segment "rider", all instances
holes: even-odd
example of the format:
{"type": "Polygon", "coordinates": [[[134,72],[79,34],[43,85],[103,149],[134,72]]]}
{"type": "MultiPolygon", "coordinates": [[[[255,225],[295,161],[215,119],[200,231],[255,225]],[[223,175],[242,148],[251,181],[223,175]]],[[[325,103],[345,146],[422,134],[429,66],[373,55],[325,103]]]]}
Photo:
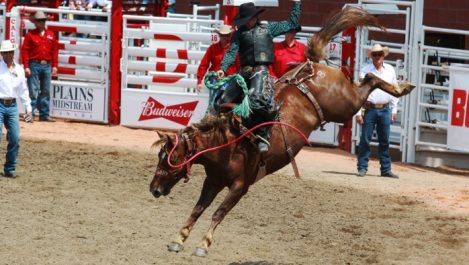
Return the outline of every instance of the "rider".
{"type": "MultiPolygon", "coordinates": [[[[301,5],[300,0],[293,0],[293,6],[289,20],[283,21],[258,21],[258,15],[265,9],[257,9],[254,3],[250,2],[240,5],[238,13],[235,17],[233,23],[238,28],[233,34],[230,47],[223,59],[221,68],[218,72],[218,76],[222,78],[230,65],[234,63],[237,54],[239,51],[241,68],[240,73],[245,80],[248,86],[251,105],[253,112],[245,122],[247,126],[252,127],[266,121],[271,121],[275,119],[278,111],[273,100],[273,92],[272,81],[269,71],[269,66],[274,62],[274,47],[273,38],[277,36],[281,35],[298,27],[301,10],[301,5]]],[[[269,136],[270,126],[264,126],[257,129],[256,133],[258,137],[258,148],[261,153],[267,152],[269,148],[269,136]]]]}

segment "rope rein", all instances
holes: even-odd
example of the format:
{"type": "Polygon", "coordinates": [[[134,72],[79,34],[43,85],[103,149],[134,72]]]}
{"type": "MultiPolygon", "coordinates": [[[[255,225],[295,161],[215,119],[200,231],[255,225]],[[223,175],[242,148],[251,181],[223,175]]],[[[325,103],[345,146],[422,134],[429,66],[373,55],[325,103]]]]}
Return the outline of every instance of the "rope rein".
{"type": "Polygon", "coordinates": [[[269,125],[273,125],[275,124],[288,127],[292,129],[297,133],[304,139],[306,143],[310,144],[310,143],[306,135],[297,128],[289,124],[284,122],[274,121],[265,122],[255,126],[248,130],[238,137],[222,145],[221,145],[206,149],[196,153],[187,160],[179,164],[175,165],[171,163],[170,159],[173,153],[177,147],[179,142],[179,137],[180,136],[176,135],[176,142],[168,155],[167,160],[168,165],[172,168],[180,168],[187,165],[201,155],[206,153],[224,148],[235,143],[239,141],[247,135],[258,128],[269,125]]]}
{"type": "Polygon", "coordinates": [[[233,109],[233,113],[246,119],[251,113],[251,106],[249,98],[249,90],[246,83],[244,79],[241,75],[237,74],[231,75],[219,80],[216,72],[208,72],[204,77],[203,81],[206,87],[211,90],[218,90],[226,84],[230,82],[235,79],[238,84],[242,89],[244,96],[242,102],[233,109]],[[214,83],[213,80],[217,80],[214,83]]]}

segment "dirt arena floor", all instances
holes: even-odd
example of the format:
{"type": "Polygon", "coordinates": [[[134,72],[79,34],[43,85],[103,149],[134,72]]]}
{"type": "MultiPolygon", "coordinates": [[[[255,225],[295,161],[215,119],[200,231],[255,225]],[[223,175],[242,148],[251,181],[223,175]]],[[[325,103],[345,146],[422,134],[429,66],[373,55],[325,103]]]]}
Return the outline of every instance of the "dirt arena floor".
{"type": "MultiPolygon", "coordinates": [[[[176,185],[169,197],[156,199],[147,191],[156,165],[156,151],[150,148],[157,137],[154,131],[67,122],[29,124],[21,123],[22,137],[18,169],[19,178],[13,179],[0,178],[0,264],[223,264],[238,265],[263,264],[469,264],[469,176],[449,174],[414,166],[395,163],[393,169],[401,179],[378,178],[379,166],[376,160],[372,161],[368,175],[362,179],[355,176],[355,158],[345,152],[322,148],[306,148],[297,156],[303,179],[295,179],[289,166],[257,183],[219,226],[215,234],[215,241],[206,258],[198,258],[191,255],[207,228],[216,205],[220,204],[221,196],[202,216],[181,253],[169,253],[166,248],[188,216],[198,196],[204,176],[201,166],[194,167],[191,181],[176,185]]],[[[2,142],[2,162],[6,144],[4,135],[2,142]]]]}

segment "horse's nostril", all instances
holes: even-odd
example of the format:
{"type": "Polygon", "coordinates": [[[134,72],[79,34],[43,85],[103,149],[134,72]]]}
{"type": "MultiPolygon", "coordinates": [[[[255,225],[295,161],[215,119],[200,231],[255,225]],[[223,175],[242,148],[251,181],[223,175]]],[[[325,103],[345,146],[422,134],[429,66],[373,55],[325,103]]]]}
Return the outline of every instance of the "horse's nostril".
{"type": "Polygon", "coordinates": [[[154,190],[150,193],[152,193],[154,197],[158,198],[162,195],[160,191],[157,189],[155,190],[154,190]]]}

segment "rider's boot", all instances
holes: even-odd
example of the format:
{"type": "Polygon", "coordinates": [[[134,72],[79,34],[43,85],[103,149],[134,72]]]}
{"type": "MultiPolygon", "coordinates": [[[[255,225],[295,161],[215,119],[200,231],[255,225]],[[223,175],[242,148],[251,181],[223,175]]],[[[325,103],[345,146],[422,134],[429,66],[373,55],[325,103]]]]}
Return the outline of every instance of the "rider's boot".
{"type": "Polygon", "coordinates": [[[268,152],[270,146],[269,139],[269,132],[270,126],[265,126],[267,127],[262,127],[258,129],[257,130],[257,135],[256,133],[257,141],[257,146],[260,153],[263,154],[268,152]]]}

